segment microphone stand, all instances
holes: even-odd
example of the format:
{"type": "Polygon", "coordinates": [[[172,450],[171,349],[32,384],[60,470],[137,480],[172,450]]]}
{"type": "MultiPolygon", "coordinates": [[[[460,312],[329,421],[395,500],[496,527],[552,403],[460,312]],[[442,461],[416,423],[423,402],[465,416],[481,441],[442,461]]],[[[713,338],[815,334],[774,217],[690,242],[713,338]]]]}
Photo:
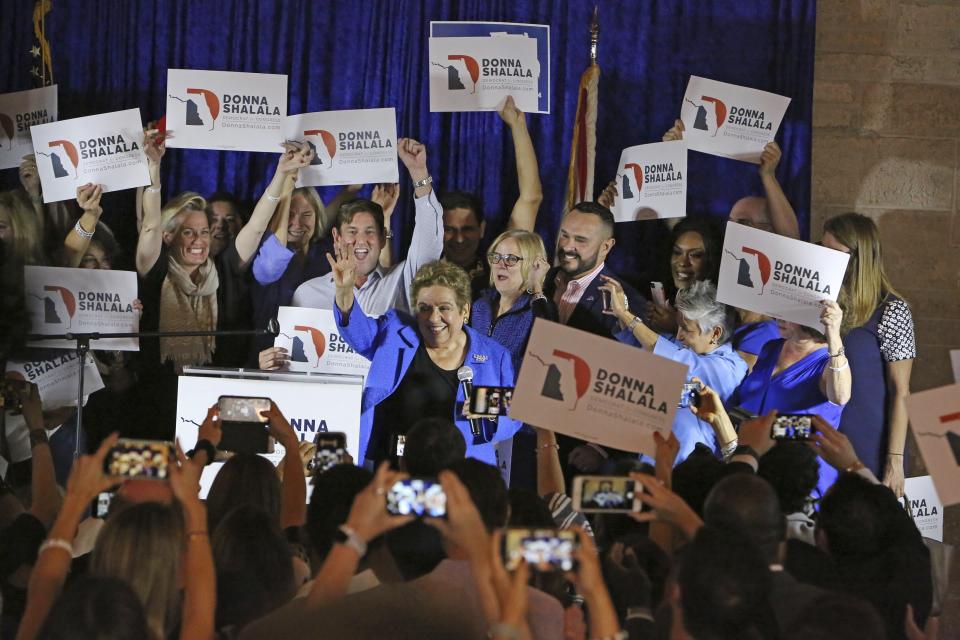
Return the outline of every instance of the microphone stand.
{"type": "Polygon", "coordinates": [[[153,338],[247,336],[272,335],[276,336],[279,332],[279,324],[275,318],[269,321],[265,329],[243,330],[201,331],[181,331],[163,332],[159,331],[104,333],[97,332],[81,333],[70,332],[57,335],[45,335],[31,334],[27,336],[28,340],[40,341],[47,340],[67,340],[76,342],[75,350],[79,363],[78,389],[76,419],[76,433],[74,459],[78,458],[80,454],[80,437],[82,426],[84,389],[85,359],[90,349],[90,340],[126,338],[153,338]]]}

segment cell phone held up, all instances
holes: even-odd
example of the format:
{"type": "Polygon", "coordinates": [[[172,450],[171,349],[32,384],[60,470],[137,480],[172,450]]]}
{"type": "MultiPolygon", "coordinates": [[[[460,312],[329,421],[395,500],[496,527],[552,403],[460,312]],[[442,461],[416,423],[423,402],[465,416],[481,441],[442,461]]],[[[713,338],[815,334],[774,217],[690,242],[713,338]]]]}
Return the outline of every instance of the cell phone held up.
{"type": "Polygon", "coordinates": [[[573,571],[577,568],[575,552],[579,545],[579,540],[576,533],[570,530],[515,528],[507,528],[502,539],[502,556],[505,567],[508,571],[516,570],[521,560],[525,560],[531,569],[538,572],[573,571]]]}
{"type": "Polygon", "coordinates": [[[678,404],[678,408],[686,408],[692,406],[699,407],[701,386],[700,383],[692,382],[688,382],[683,384],[680,400],[678,404]]]}
{"type": "Polygon", "coordinates": [[[386,510],[393,515],[413,515],[419,517],[432,517],[437,518],[446,516],[446,496],[441,485],[431,478],[409,478],[395,482],[386,495],[386,510]]]}
{"type": "Polygon", "coordinates": [[[470,401],[470,413],[477,416],[487,418],[495,418],[508,415],[514,389],[510,387],[478,386],[473,386],[470,401]]]}
{"type": "Polygon", "coordinates": [[[785,441],[804,441],[809,440],[814,431],[812,420],[812,416],[808,414],[783,414],[778,415],[771,428],[771,439],[785,441]]]}
{"type": "Polygon", "coordinates": [[[342,432],[319,432],[315,438],[315,453],[313,458],[308,462],[307,469],[311,475],[317,475],[325,472],[337,465],[342,464],[346,458],[346,434],[342,432]]]}
{"type": "Polygon", "coordinates": [[[622,476],[576,476],[573,482],[572,505],[574,510],[584,513],[624,513],[639,512],[642,507],[642,486],[630,478],[622,476]]]}
{"type": "Polygon", "coordinates": [[[273,452],[275,443],[268,430],[269,419],[263,416],[261,412],[268,411],[271,407],[271,399],[263,397],[220,396],[218,402],[222,433],[219,449],[232,452],[260,454],[273,452]]]}
{"type": "Polygon", "coordinates": [[[135,479],[146,480],[167,481],[169,477],[169,469],[175,458],[175,448],[173,442],[163,441],[124,439],[120,439],[108,452],[104,460],[104,474],[112,479],[123,480],[135,479]]]}

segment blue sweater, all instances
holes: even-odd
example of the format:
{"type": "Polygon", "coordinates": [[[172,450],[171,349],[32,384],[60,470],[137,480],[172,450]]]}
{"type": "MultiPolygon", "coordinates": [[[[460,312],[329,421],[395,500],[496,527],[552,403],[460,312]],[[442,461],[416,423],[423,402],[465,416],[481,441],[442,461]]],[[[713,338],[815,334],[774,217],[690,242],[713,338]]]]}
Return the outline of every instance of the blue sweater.
{"type": "Polygon", "coordinates": [[[540,317],[556,321],[556,312],[553,303],[545,299],[534,302],[532,295],[524,293],[515,302],[509,311],[498,318],[496,315],[499,308],[500,294],[493,288],[483,289],[471,309],[470,325],[478,332],[492,338],[509,351],[515,373],[519,372],[520,366],[535,318],[540,317]]]}
{"type": "MultiPolygon", "coordinates": [[[[361,411],[359,457],[358,463],[363,464],[372,431],[375,427],[373,423],[376,406],[396,390],[411,364],[421,341],[414,318],[392,310],[377,318],[370,318],[361,312],[353,313],[357,305],[345,317],[335,304],[334,314],[342,335],[353,349],[371,361],[371,367],[365,381],[361,411]]],[[[464,363],[473,369],[473,385],[513,387],[515,378],[509,352],[496,342],[467,326],[463,326],[468,338],[468,348],[464,363]]],[[[512,438],[522,424],[503,415],[497,421],[482,419],[483,434],[475,437],[471,434],[469,421],[461,415],[464,399],[462,387],[458,387],[453,420],[467,443],[466,455],[496,466],[497,462],[493,443],[512,438]]]]}

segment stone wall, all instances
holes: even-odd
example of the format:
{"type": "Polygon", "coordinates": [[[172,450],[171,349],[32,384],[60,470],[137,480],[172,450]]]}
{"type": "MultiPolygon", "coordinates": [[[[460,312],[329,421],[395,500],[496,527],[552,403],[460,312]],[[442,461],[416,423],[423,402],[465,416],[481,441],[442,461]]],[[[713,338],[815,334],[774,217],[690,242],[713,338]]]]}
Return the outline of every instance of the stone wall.
{"type": "MultiPolygon", "coordinates": [[[[960,219],[958,199],[960,144],[960,2],[954,0],[822,0],[817,3],[812,192],[812,239],[818,239],[825,219],[836,213],[853,210],[872,216],[881,230],[887,273],[912,307],[916,325],[919,354],[913,369],[912,385],[914,392],[952,383],[949,349],[960,349],[960,219]]],[[[954,560],[940,638],[960,637],[960,561],[954,560]]],[[[945,543],[960,544],[960,506],[946,510],[945,543]]],[[[923,474],[923,462],[914,456],[909,460],[910,476],[923,474]]]]}

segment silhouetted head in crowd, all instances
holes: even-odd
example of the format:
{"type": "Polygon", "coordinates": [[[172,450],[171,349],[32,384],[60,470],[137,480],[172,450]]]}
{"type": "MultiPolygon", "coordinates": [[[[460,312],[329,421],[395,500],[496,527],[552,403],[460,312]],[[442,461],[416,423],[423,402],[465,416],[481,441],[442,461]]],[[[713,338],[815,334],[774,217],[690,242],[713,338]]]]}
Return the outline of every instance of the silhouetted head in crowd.
{"type": "Polygon", "coordinates": [[[508,518],[509,504],[507,488],[498,469],[493,466],[472,458],[466,458],[456,462],[450,466],[449,470],[455,474],[467,489],[473,502],[476,506],[488,532],[506,525],[508,518]]]}
{"type": "Polygon", "coordinates": [[[698,443],[693,452],[682,462],[674,468],[672,476],[673,491],[683,498],[694,511],[699,514],[703,514],[703,505],[707,495],[724,473],[724,465],[714,454],[712,450],[705,445],[698,443]]]}
{"type": "Polygon", "coordinates": [[[206,500],[209,527],[212,532],[229,510],[241,505],[252,504],[260,507],[279,523],[281,508],[281,484],[274,466],[267,459],[255,454],[236,454],[225,463],[217,474],[212,484],[206,500]]]}
{"type": "Polygon", "coordinates": [[[143,605],[129,585],[122,580],[107,577],[81,576],[71,582],[57,600],[37,636],[38,640],[71,640],[79,638],[89,638],[99,640],[141,640],[151,637],[143,605]]]}
{"type": "Polygon", "coordinates": [[[887,637],[883,621],[874,608],[866,601],[848,594],[833,591],[814,600],[796,618],[796,622],[788,629],[782,629],[782,640],[847,640],[855,638],[869,638],[882,639],[887,637]]]}
{"type": "MultiPolygon", "coordinates": [[[[624,555],[632,555],[640,569],[644,571],[650,583],[652,608],[656,608],[663,598],[666,585],[672,566],[670,558],[662,548],[645,534],[632,533],[619,538],[614,542],[614,546],[620,546],[624,555]]],[[[612,550],[605,555],[609,555],[614,551],[612,550]]]]}
{"type": "Polygon", "coordinates": [[[368,470],[352,465],[337,465],[314,478],[314,488],[308,508],[305,528],[314,566],[318,567],[328,554],[334,542],[334,537],[339,527],[346,522],[354,499],[371,481],[373,476],[368,470]]]}
{"type": "Polygon", "coordinates": [[[277,520],[257,506],[248,504],[233,509],[220,521],[211,539],[212,550],[217,577],[217,597],[216,628],[221,629],[232,626],[238,628],[265,615],[290,600],[295,593],[295,589],[291,550],[277,520]]]}
{"type": "Polygon", "coordinates": [[[679,591],[679,610],[674,607],[674,625],[678,622],[678,613],[687,632],[697,640],[748,640],[773,637],[768,632],[776,627],[768,600],[771,582],[768,568],[755,545],[749,540],[709,526],[704,526],[683,550],[677,574],[677,587],[679,591]]]}
{"type": "Polygon", "coordinates": [[[127,582],[143,605],[149,626],[157,637],[166,637],[178,625],[180,610],[180,577],[183,544],[183,520],[179,506],[146,502],[126,507],[107,520],[100,533],[90,559],[90,575],[113,578],[127,582]]]}
{"type": "Polygon", "coordinates": [[[767,564],[779,563],[780,543],[786,539],[786,521],[774,489],[763,479],[748,473],[739,473],[723,478],[710,492],[705,502],[703,515],[706,523],[712,527],[728,531],[733,535],[744,535],[756,545],[767,564]]]}
{"type": "Polygon", "coordinates": [[[887,545],[887,533],[892,518],[901,507],[891,491],[882,485],[874,485],[857,474],[841,474],[821,502],[817,527],[817,544],[837,560],[867,558],[883,552],[887,545]]]}
{"type": "Polygon", "coordinates": [[[819,477],[819,465],[816,453],[804,443],[783,441],[778,443],[760,459],[757,475],[770,483],[778,497],[781,510],[785,515],[804,511],[809,501],[811,494],[816,487],[819,477]]]}
{"type": "Polygon", "coordinates": [[[515,527],[540,528],[552,528],[556,526],[549,508],[541,497],[535,492],[529,489],[515,487],[508,490],[509,509],[508,526],[515,527]]]}
{"type": "Polygon", "coordinates": [[[444,259],[470,271],[478,260],[479,246],[485,232],[485,223],[481,200],[474,194],[462,191],[452,191],[441,194],[439,199],[443,212],[444,236],[444,259]]]}
{"type": "Polygon", "coordinates": [[[434,476],[455,462],[465,457],[466,443],[462,434],[452,420],[436,417],[419,419],[407,432],[404,448],[403,469],[412,476],[434,476]]]}

